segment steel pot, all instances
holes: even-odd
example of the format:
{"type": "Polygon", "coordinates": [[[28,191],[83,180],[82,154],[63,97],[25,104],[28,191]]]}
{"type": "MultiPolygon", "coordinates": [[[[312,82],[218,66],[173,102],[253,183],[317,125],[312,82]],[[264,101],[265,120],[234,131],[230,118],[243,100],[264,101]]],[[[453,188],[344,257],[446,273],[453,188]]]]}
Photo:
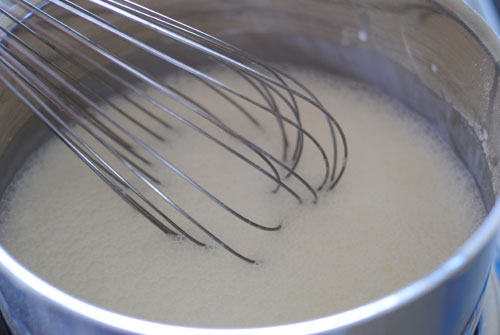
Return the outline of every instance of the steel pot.
{"type": "MultiPolygon", "coordinates": [[[[98,308],[70,296],[38,278],[0,247],[0,309],[14,334],[241,334],[265,334],[269,333],[367,335],[387,334],[428,335],[466,335],[474,328],[481,310],[481,299],[495,254],[495,239],[500,226],[500,204],[494,204],[500,189],[500,120],[499,73],[500,43],[497,37],[475,13],[460,1],[378,0],[346,1],[342,0],[230,1],[172,1],[164,2],[150,1],[151,7],[229,41],[269,61],[282,61],[311,67],[345,76],[376,86],[428,120],[451,146],[474,176],[489,215],[477,230],[456,253],[435,271],[400,290],[378,300],[351,310],[319,319],[272,327],[249,329],[204,329],[174,326],[135,319],[98,308]]],[[[48,136],[46,132],[14,96],[2,87],[0,93],[0,194],[28,155],[48,136]]],[[[92,27],[85,27],[86,32],[92,36],[92,27]]]]}

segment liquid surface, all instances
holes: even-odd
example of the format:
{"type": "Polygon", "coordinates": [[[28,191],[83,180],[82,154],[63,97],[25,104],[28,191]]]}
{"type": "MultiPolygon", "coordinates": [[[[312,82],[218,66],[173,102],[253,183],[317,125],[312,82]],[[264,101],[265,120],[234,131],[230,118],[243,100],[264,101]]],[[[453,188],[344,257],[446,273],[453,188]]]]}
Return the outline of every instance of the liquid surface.
{"type": "MultiPolygon", "coordinates": [[[[333,191],[321,194],[318,204],[313,205],[307,192],[302,193],[305,203],[300,205],[285,192],[271,193],[275,185],[216,146],[206,144],[206,138],[172,121],[172,130],[163,131],[167,141],[156,146],[158,150],[209,190],[258,222],[270,226],[282,223],[284,228],[277,232],[264,232],[245,225],[207,201],[205,197],[161,166],[154,167],[169,194],[192,215],[245,255],[258,260],[259,265],[249,265],[218,247],[204,248],[166,236],[120,199],[59,141],[52,141],[35,156],[7,195],[1,216],[0,241],[12,255],[34,272],[60,289],[96,305],[133,316],[175,324],[215,327],[244,327],[286,323],[315,318],[352,308],[381,297],[427,274],[451,256],[473,231],[485,215],[471,178],[448,148],[422,121],[385,97],[344,81],[298,70],[295,76],[318,96],[324,105],[339,121],[347,136],[349,148],[349,163],[344,177],[333,191]]],[[[245,135],[280,156],[282,149],[275,120],[263,119],[261,128],[256,128],[240,114],[217,107],[214,112],[245,135]]],[[[208,106],[219,106],[200,83],[177,77],[175,86],[208,106]]],[[[309,143],[297,170],[317,183],[322,162],[309,143]]],[[[324,120],[305,106],[302,110],[303,121],[310,124],[317,137],[329,136],[324,120]]],[[[233,87],[243,89],[241,81],[228,73],[221,77],[233,87]]],[[[179,223],[183,219],[166,205],[162,206],[179,223]]],[[[207,242],[195,229],[186,228],[207,242]]]]}

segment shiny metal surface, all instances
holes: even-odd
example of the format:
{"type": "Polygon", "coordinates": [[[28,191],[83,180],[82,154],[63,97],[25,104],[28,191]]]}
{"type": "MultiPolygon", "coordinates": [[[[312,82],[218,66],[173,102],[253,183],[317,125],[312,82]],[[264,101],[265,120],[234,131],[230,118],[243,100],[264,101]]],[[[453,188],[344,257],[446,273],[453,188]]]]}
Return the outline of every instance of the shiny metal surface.
{"type": "MultiPolygon", "coordinates": [[[[500,334],[500,280],[499,274],[498,267],[493,269],[492,269],[490,277],[482,304],[483,305],[483,309],[480,322],[478,331],[478,335],[493,335],[500,334]]],[[[500,243],[498,246],[500,247],[500,243]]]]}
{"type": "MultiPolygon", "coordinates": [[[[485,287],[495,251],[495,239],[500,223],[500,205],[493,206],[500,186],[500,170],[498,163],[500,152],[500,106],[497,62],[500,58],[500,44],[483,21],[461,2],[400,0],[337,1],[332,0],[236,1],[170,1],[166,4],[150,1],[154,8],[164,10],[171,16],[229,41],[268,61],[285,61],[347,76],[378,87],[427,119],[450,144],[475,177],[486,206],[490,212],[486,220],[456,254],[434,272],[397,292],[361,307],[328,317],[287,325],[254,329],[198,329],[159,324],[111,313],[73,298],[42,281],[25,269],[0,248],[0,309],[7,312],[9,325],[19,334],[141,334],[145,333],[212,334],[261,334],[281,332],[289,334],[359,334],[458,335],[466,332],[485,287]]],[[[36,125],[30,124],[23,128],[30,115],[8,92],[2,89],[0,115],[0,174],[5,181],[11,178],[20,162],[11,161],[23,147],[28,152],[34,148],[26,134],[38,135],[36,125]]],[[[87,33],[92,35],[92,27],[85,27],[87,33]]]]}

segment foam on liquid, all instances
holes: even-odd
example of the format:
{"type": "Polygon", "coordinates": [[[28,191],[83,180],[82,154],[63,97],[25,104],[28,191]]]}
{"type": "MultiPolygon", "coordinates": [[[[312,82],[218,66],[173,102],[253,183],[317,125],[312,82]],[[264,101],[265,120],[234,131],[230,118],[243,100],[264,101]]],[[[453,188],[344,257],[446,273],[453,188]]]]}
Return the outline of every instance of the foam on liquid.
{"type": "MultiPolygon", "coordinates": [[[[94,304],[119,312],[156,321],[194,326],[241,327],[288,323],[323,316],[358,306],[398,289],[433,270],[454,253],[481,221],[484,211],[469,175],[444,143],[430,131],[425,123],[385,97],[339,79],[299,71],[294,75],[315,93],[326,107],[339,121],[347,136],[350,156],[347,171],[334,191],[321,195],[319,203],[313,206],[307,192],[302,193],[307,203],[300,206],[283,191],[272,195],[273,184],[215,146],[207,144],[206,139],[172,121],[173,130],[164,132],[168,141],[157,146],[168,158],[211,191],[260,223],[270,225],[283,222],[283,229],[277,232],[263,232],[246,226],[212,204],[173,175],[163,172],[162,181],[170,194],[193,216],[212,228],[224,240],[246,255],[261,261],[257,266],[247,264],[219,248],[206,249],[166,236],[121,200],[59,141],[52,141],[36,154],[8,193],[1,216],[0,241],[20,262],[58,288],[94,304]]],[[[263,119],[264,129],[257,129],[239,114],[220,107],[211,109],[230,124],[241,123],[241,131],[281,157],[280,133],[273,119],[263,119]]],[[[175,86],[208,106],[218,106],[200,83],[179,77],[175,86]]],[[[309,178],[318,181],[321,161],[309,145],[298,169],[309,178]]],[[[304,121],[312,124],[316,136],[328,136],[323,120],[305,106],[301,109],[304,121]]],[[[222,78],[236,89],[244,85],[231,74],[221,74],[222,78]]],[[[177,220],[181,219],[165,204],[166,212],[177,220]]]]}

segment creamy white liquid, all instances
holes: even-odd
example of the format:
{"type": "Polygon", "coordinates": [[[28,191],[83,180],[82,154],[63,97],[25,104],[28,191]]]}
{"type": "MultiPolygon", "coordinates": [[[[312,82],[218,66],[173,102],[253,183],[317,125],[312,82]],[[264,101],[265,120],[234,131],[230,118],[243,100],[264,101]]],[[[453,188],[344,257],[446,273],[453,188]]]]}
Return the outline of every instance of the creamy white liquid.
{"type": "MultiPolygon", "coordinates": [[[[271,193],[274,184],[192,131],[171,120],[173,130],[164,131],[168,142],[157,146],[166,157],[220,198],[261,224],[271,226],[283,222],[283,228],[277,232],[263,232],[247,226],[209,202],[206,198],[159,165],[155,167],[170,195],[193,216],[212,229],[226,242],[244,254],[259,261],[259,265],[249,265],[218,247],[207,249],[166,236],[120,199],[59,141],[52,141],[37,154],[9,192],[1,218],[0,241],[13,256],[47,281],[75,296],[97,305],[134,316],[167,323],[200,326],[242,327],[285,323],[316,318],[358,306],[398,289],[433,270],[454,253],[481,221],[484,212],[471,178],[446,145],[420,120],[389,99],[341,80],[298,71],[295,75],[320,98],[323,104],[339,121],[346,134],[349,147],[349,163],[344,177],[332,192],[321,192],[319,203],[312,206],[310,194],[301,189],[305,204],[300,205],[285,192],[271,193]]],[[[280,134],[272,118],[263,118],[264,129],[255,129],[241,114],[226,110],[197,82],[179,78],[174,85],[208,106],[219,116],[251,138],[281,157],[280,134]]],[[[322,171],[321,160],[308,144],[298,170],[317,185],[322,171]]],[[[320,139],[329,136],[324,120],[306,105],[301,109],[303,119],[320,139]]],[[[232,75],[223,74],[220,78],[243,91],[243,84],[232,75]]],[[[187,229],[189,225],[164,204],[165,211],[187,229]]],[[[189,230],[214,245],[194,229],[189,230]]]]}

